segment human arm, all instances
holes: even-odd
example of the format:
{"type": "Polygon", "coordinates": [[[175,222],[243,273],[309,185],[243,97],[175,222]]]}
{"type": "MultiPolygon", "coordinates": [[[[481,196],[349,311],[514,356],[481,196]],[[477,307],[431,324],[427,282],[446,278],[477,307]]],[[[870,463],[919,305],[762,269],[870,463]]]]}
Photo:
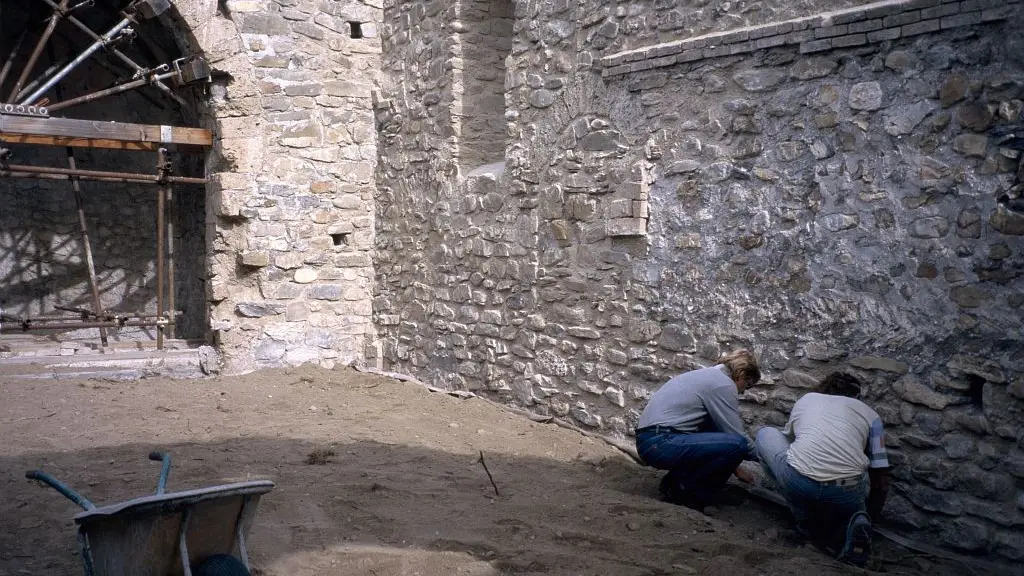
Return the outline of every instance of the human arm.
{"type": "Polygon", "coordinates": [[[874,522],[879,520],[889,491],[890,469],[884,443],[884,428],[880,419],[875,419],[871,425],[866,450],[869,461],[868,473],[870,482],[870,490],[866,504],[868,514],[874,522]]]}
{"type": "Polygon", "coordinates": [[[869,468],[868,472],[870,481],[870,490],[866,505],[868,514],[872,520],[876,522],[881,518],[881,514],[888,494],[890,476],[888,468],[869,468]]]}
{"type": "Polygon", "coordinates": [[[727,386],[720,386],[707,391],[702,398],[704,406],[716,429],[722,432],[739,435],[745,438],[748,444],[748,453],[744,459],[749,460],[756,460],[753,442],[746,436],[739,413],[739,405],[736,390],[727,386]]]}

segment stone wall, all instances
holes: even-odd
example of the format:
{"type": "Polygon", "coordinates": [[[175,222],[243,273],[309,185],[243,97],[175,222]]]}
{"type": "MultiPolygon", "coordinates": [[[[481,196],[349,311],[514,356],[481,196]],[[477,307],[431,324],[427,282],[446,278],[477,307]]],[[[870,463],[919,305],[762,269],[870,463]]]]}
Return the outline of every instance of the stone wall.
{"type": "Polygon", "coordinates": [[[457,178],[457,167],[452,158],[452,94],[451,68],[446,66],[447,55],[453,44],[447,30],[448,23],[455,19],[454,8],[437,1],[411,3],[394,1],[385,3],[382,32],[383,62],[382,92],[376,109],[380,156],[378,165],[377,234],[375,257],[376,280],[373,307],[375,324],[380,332],[390,336],[381,340],[383,357],[414,366],[424,366],[436,340],[435,333],[426,317],[427,309],[432,306],[433,286],[439,285],[435,272],[435,252],[443,246],[441,235],[446,224],[437,212],[452,195],[452,181],[457,178]]]}
{"type": "MultiPolygon", "coordinates": [[[[815,16],[809,11],[780,13],[784,19],[738,30],[724,15],[702,30],[729,30],[631,50],[621,3],[516,2],[515,34],[506,84],[508,135],[505,170],[453,181],[449,148],[432,148],[415,122],[393,128],[406,156],[421,158],[420,167],[379,173],[386,205],[378,206],[378,319],[387,364],[443,386],[475,390],[613,434],[629,434],[651,390],[677,372],[712,363],[722,351],[746,345],[762,358],[767,386],[744,396],[748,425],[781,424],[798,395],[832,369],[852,370],[871,384],[866,398],[885,416],[897,483],[887,514],[891,521],[961,551],[1018,559],[1024,554],[1020,416],[1024,403],[1021,331],[1023,215],[1009,208],[1020,155],[997,145],[999,129],[1020,121],[1022,64],[1018,5],[929,1],[882,3],[815,16]]],[[[387,22],[404,21],[406,37],[442,38],[459,24],[435,4],[411,3],[385,11],[387,22]],[[403,21],[400,14],[419,11],[436,17],[403,21]]],[[[382,95],[390,110],[378,122],[424,114],[444,134],[445,87],[435,117],[422,94],[388,87],[382,95]]],[[[390,76],[405,86],[446,86],[446,76],[395,65],[390,76]]],[[[431,56],[437,70],[445,70],[442,47],[431,56]]],[[[393,161],[392,149],[382,146],[382,162],[393,161]]]]}
{"type": "MultiPolygon", "coordinates": [[[[271,365],[316,362],[327,366],[375,357],[375,331],[372,320],[375,166],[378,158],[372,92],[381,72],[379,25],[383,16],[379,3],[368,0],[180,0],[159,19],[160,31],[169,34],[182,53],[203,55],[213,67],[212,81],[197,94],[199,118],[179,118],[161,123],[200,125],[215,132],[215,148],[193,172],[205,172],[210,182],[203,193],[182,199],[206,230],[184,230],[178,251],[179,280],[191,271],[198,284],[186,305],[202,326],[200,337],[210,337],[223,353],[226,371],[238,372],[271,365]]],[[[97,237],[118,249],[110,263],[112,277],[128,287],[151,284],[142,241],[152,232],[143,225],[151,218],[142,201],[126,203],[103,197],[129,221],[122,236],[114,237],[98,223],[97,237]]],[[[152,103],[131,101],[109,109],[109,119],[130,120],[133,109],[150,115],[140,121],[154,122],[152,103]]],[[[53,227],[69,235],[67,221],[33,222],[33,229],[44,235],[53,227]]],[[[119,8],[126,2],[111,0],[96,4],[95,13],[119,8]]],[[[41,204],[50,203],[51,195],[37,199],[41,204]]],[[[149,170],[153,160],[143,159],[141,163],[149,170]]]]}
{"type": "Polygon", "coordinates": [[[586,8],[582,12],[583,18],[580,22],[587,35],[587,42],[596,50],[611,52],[729,30],[829,12],[854,6],[868,4],[871,0],[772,0],[760,2],[737,1],[713,2],[706,0],[625,0],[614,2],[603,0],[586,0],[586,8]]]}
{"type": "Polygon", "coordinates": [[[206,56],[214,69],[207,122],[218,138],[207,164],[209,207],[206,254],[210,272],[208,296],[213,337],[226,358],[226,369],[236,372],[269,365],[315,362],[325,365],[362,359],[375,339],[371,316],[374,173],[377,153],[371,93],[380,69],[379,9],[373,2],[294,0],[230,0],[221,3],[199,0],[177,2],[183,41],[206,56]]]}

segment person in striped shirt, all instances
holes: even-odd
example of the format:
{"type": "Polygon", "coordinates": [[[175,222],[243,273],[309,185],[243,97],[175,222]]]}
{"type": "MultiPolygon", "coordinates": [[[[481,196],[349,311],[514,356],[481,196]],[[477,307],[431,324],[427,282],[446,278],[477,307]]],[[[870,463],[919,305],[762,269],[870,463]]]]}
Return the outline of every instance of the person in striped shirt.
{"type": "Polygon", "coordinates": [[[836,371],[825,378],[816,392],[806,394],[796,401],[784,430],[768,427],[757,431],[755,450],[767,474],[779,486],[797,522],[798,530],[827,549],[836,549],[840,560],[863,567],[870,556],[872,530],[870,520],[879,518],[887,495],[889,465],[885,449],[883,424],[877,412],[858,399],[861,389],[861,382],[851,375],[836,371]]]}

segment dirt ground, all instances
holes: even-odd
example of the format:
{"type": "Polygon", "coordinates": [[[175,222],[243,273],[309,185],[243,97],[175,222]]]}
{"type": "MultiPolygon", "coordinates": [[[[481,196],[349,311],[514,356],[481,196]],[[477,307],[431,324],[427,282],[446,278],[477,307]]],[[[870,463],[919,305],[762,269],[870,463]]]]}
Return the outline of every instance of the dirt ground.
{"type": "MultiPolygon", "coordinates": [[[[24,478],[26,469],[44,468],[100,505],[152,493],[160,466],[145,457],[152,450],[169,450],[174,458],[169,491],[244,480],[271,478],[277,487],[262,500],[249,542],[256,573],[263,576],[536,575],[760,575],[861,574],[796,541],[783,511],[734,491],[732,502],[703,515],[655,499],[659,472],[638,466],[605,443],[550,424],[536,423],[475,398],[465,399],[429,391],[417,385],[344,369],[333,371],[304,367],[201,380],[146,379],[129,382],[94,380],[0,379],[0,575],[81,574],[72,518],[78,509],[58,494],[24,478]],[[317,465],[306,461],[314,451],[329,457],[317,465]],[[497,491],[480,462],[481,451],[497,491]]],[[[889,573],[942,575],[959,570],[880,545],[872,568],[889,573]]]]}

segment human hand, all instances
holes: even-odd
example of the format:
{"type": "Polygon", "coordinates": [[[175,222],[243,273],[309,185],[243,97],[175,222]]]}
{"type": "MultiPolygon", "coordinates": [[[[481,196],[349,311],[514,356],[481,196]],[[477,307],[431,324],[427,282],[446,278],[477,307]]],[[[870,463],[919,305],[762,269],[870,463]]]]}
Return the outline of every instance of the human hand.
{"type": "Polygon", "coordinates": [[[755,481],[754,474],[742,467],[738,467],[733,474],[741,481],[748,484],[753,484],[755,481]]]}

